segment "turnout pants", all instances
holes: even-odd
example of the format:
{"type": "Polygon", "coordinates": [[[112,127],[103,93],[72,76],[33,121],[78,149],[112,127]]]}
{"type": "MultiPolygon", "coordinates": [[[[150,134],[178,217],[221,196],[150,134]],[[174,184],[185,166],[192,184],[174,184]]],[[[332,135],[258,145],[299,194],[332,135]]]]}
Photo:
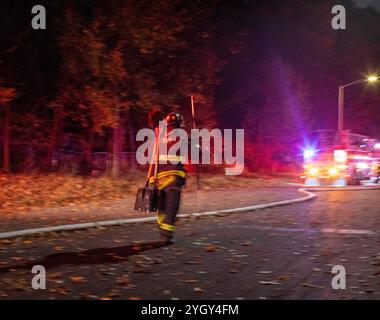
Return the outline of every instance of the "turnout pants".
{"type": "Polygon", "coordinates": [[[157,180],[158,194],[158,213],[157,222],[159,229],[161,235],[168,238],[172,238],[175,230],[175,225],[176,217],[180,204],[182,187],[185,185],[185,179],[182,177],[174,175],[170,175],[157,180]]]}

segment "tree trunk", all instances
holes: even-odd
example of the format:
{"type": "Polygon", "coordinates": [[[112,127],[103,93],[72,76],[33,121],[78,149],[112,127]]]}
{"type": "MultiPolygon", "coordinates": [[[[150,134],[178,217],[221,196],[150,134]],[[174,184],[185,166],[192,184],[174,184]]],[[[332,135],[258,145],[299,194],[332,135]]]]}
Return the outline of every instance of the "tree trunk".
{"type": "Polygon", "coordinates": [[[119,115],[116,126],[113,129],[112,153],[112,170],[111,172],[113,177],[119,177],[121,172],[121,168],[123,143],[123,139],[124,131],[123,124],[119,115]]]}
{"type": "Polygon", "coordinates": [[[9,172],[10,170],[10,106],[6,104],[5,107],[4,127],[3,128],[3,164],[2,168],[4,172],[9,172]]]}
{"type": "Polygon", "coordinates": [[[62,109],[63,108],[59,107],[55,109],[54,116],[53,125],[51,129],[50,139],[50,143],[46,161],[46,167],[48,170],[52,170],[58,169],[59,165],[59,159],[58,161],[59,156],[57,153],[54,157],[54,151],[57,151],[58,148],[61,140],[62,130],[62,109]]]}
{"type": "Polygon", "coordinates": [[[133,113],[129,112],[127,121],[128,127],[127,129],[129,141],[129,150],[133,156],[134,157],[130,157],[130,163],[127,165],[133,170],[137,168],[136,154],[135,153],[137,148],[136,147],[136,138],[135,129],[133,125],[133,122],[131,118],[133,113]]]}
{"type": "Polygon", "coordinates": [[[87,146],[86,151],[86,156],[85,154],[86,159],[87,171],[89,174],[92,172],[93,168],[93,157],[94,139],[94,131],[92,125],[89,129],[87,146]]]}

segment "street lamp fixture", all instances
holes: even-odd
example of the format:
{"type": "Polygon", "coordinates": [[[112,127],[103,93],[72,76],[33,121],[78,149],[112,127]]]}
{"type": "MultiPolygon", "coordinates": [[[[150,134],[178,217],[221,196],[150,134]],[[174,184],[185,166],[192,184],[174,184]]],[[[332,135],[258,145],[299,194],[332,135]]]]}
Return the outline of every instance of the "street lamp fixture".
{"type": "Polygon", "coordinates": [[[368,82],[374,82],[380,79],[379,78],[378,76],[369,76],[367,79],[368,82]]]}

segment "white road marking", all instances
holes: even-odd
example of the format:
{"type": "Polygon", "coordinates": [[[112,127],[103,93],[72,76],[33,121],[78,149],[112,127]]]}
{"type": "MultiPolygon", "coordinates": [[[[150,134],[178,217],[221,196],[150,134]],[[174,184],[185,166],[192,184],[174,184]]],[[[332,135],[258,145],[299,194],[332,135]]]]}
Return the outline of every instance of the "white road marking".
{"type": "MultiPolygon", "coordinates": [[[[379,234],[379,232],[369,231],[371,230],[351,229],[327,228],[318,229],[302,228],[297,228],[275,227],[255,227],[254,225],[253,229],[257,230],[268,231],[273,231],[294,232],[316,233],[327,233],[342,234],[363,235],[375,235],[379,234]]],[[[251,228],[253,227],[245,226],[239,226],[240,229],[240,227],[247,228],[251,228]]]]}
{"type": "MultiPolygon", "coordinates": [[[[109,226],[131,224],[151,222],[156,222],[156,216],[151,217],[134,218],[104,221],[84,223],[77,224],[61,225],[49,227],[28,229],[5,232],[0,232],[0,239],[4,239],[18,237],[27,236],[52,232],[68,231],[77,230],[100,227],[103,226],[109,226]]],[[[229,209],[185,214],[179,214],[178,217],[183,218],[198,216],[215,216],[223,214],[242,212],[246,212],[275,207],[305,202],[318,197],[313,193],[301,188],[298,191],[306,196],[299,198],[257,205],[229,209]]]]}
{"type": "Polygon", "coordinates": [[[361,186],[350,186],[344,187],[324,186],[319,187],[311,186],[307,186],[303,184],[287,182],[286,184],[296,186],[302,187],[306,190],[311,191],[363,191],[374,190],[378,190],[380,189],[380,185],[378,184],[368,184],[361,186]]]}
{"type": "Polygon", "coordinates": [[[320,232],[329,233],[334,233],[345,234],[349,234],[368,235],[373,235],[377,233],[369,230],[365,230],[347,229],[343,229],[329,228],[325,228],[320,230],[322,231],[320,232]]]}

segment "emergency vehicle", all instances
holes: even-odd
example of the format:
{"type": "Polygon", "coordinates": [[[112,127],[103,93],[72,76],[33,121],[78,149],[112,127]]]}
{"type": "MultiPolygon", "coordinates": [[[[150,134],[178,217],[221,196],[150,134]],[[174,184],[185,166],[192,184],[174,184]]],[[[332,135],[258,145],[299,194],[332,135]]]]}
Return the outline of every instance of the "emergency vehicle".
{"type": "Polygon", "coordinates": [[[313,133],[310,145],[304,151],[304,173],[305,185],[310,186],[335,186],[358,185],[364,180],[371,180],[374,182],[379,182],[380,152],[380,143],[374,139],[367,136],[352,133],[348,130],[338,132],[331,130],[318,130],[313,133]]]}

